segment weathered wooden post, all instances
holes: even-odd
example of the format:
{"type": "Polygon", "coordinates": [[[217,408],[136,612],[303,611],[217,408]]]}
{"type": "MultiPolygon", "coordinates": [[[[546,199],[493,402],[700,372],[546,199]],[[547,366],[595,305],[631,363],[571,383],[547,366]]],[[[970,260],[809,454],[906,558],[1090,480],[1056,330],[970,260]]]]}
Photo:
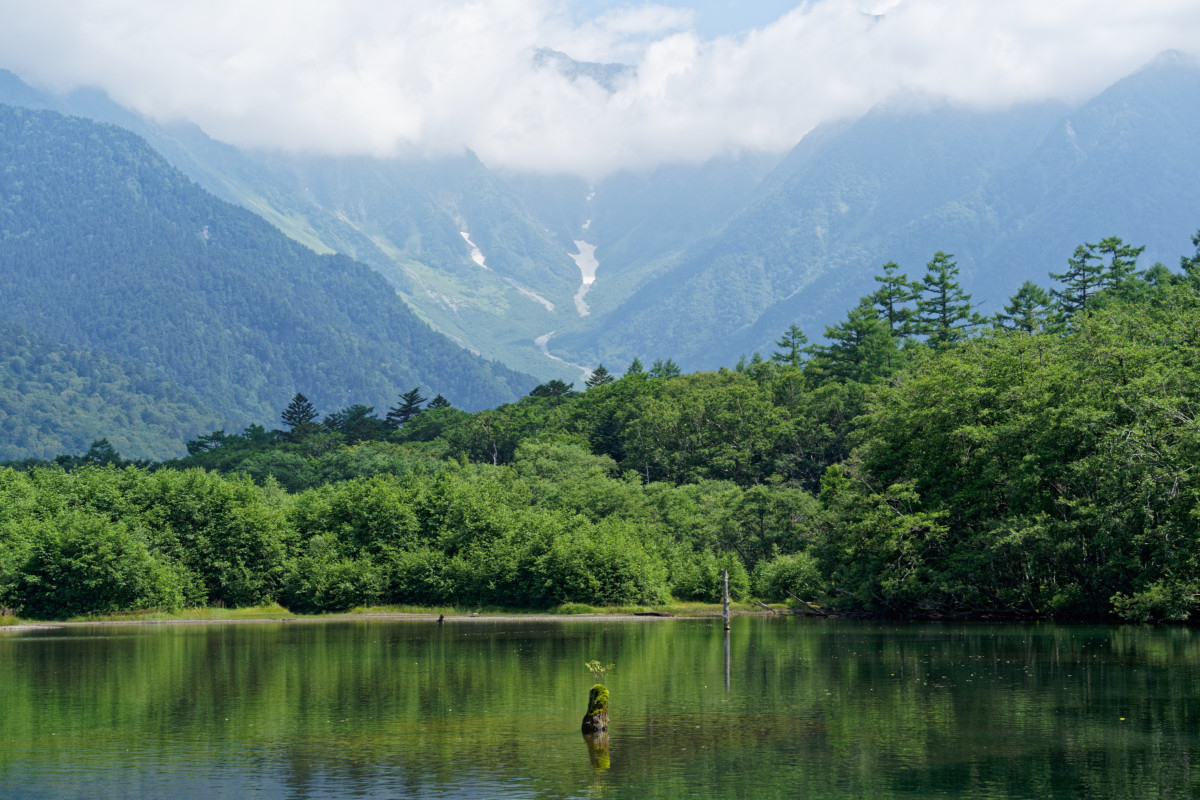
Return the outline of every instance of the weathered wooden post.
{"type": "Polygon", "coordinates": [[[721,573],[722,577],[723,595],[723,611],[724,627],[726,631],[730,631],[730,603],[729,590],[728,569],[722,569],[721,573]]]}

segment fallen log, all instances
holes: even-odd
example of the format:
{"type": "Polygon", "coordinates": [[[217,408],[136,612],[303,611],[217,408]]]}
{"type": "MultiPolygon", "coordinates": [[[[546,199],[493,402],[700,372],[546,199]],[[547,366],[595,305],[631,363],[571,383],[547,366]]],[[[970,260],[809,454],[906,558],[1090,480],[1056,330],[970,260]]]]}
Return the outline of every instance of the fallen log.
{"type": "Polygon", "coordinates": [[[790,591],[785,590],[789,597],[801,603],[815,614],[822,617],[829,616],[828,613],[808,602],[791,593],[790,591]]]}

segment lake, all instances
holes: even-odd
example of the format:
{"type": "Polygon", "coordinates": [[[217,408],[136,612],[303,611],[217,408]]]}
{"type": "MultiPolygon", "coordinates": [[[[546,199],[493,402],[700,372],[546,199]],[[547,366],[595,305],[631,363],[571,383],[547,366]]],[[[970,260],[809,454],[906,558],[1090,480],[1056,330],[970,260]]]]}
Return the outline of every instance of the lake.
{"type": "Polygon", "coordinates": [[[1200,795],[1200,634],[1185,628],[959,624],[887,624],[793,618],[737,617],[727,642],[720,620],[487,621],[357,621],[74,627],[0,634],[0,794],[6,798],[238,797],[475,798],[1182,798],[1200,795]],[[578,731],[592,679],[583,664],[594,659],[616,665],[605,681],[612,694],[608,748],[590,748],[578,731]]]}

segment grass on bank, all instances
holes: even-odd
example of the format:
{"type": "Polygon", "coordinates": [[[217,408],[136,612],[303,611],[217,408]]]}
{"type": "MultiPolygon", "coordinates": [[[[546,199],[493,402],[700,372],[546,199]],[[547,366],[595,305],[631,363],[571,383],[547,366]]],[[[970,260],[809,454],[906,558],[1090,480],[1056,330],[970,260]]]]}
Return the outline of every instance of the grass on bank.
{"type": "MultiPolygon", "coordinates": [[[[63,620],[69,622],[123,622],[222,621],[337,618],[349,616],[408,615],[459,617],[480,616],[577,616],[581,615],[620,616],[639,614],[667,614],[678,617],[698,617],[721,616],[720,603],[678,602],[653,606],[595,606],[579,603],[568,603],[546,609],[516,608],[493,606],[426,606],[394,605],[357,607],[348,611],[313,614],[297,614],[275,603],[265,605],[231,609],[217,607],[189,608],[174,612],[147,610],[76,616],[63,620]]],[[[730,603],[733,613],[754,612],[759,609],[748,603],[730,603]]],[[[2,615],[0,619],[0,626],[13,626],[25,621],[14,615],[2,615]]]]}

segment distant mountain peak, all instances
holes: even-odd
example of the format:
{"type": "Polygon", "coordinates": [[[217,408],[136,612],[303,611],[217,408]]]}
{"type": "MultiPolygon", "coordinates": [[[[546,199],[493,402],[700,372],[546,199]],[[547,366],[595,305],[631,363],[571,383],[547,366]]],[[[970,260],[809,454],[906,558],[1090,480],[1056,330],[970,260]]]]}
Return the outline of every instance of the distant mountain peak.
{"type": "Polygon", "coordinates": [[[532,61],[535,68],[551,68],[572,82],[582,78],[590,79],[611,93],[619,90],[623,84],[636,75],[636,68],[630,65],[617,63],[584,62],[575,60],[565,53],[549,48],[539,48],[534,51],[532,61]]]}

